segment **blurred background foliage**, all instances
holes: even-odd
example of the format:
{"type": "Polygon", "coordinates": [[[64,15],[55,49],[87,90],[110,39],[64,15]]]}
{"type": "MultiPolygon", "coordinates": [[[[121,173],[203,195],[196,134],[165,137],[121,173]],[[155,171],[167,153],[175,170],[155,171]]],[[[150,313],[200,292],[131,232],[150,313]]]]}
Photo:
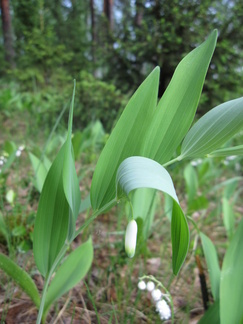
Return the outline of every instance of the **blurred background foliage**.
{"type": "Polygon", "coordinates": [[[77,79],[77,90],[75,114],[75,127],[86,127],[89,121],[99,119],[108,133],[127,100],[150,71],[158,64],[161,68],[159,97],[163,94],[179,61],[190,51],[203,41],[208,34],[216,27],[219,32],[218,44],[210,66],[199,108],[199,114],[204,113],[219,103],[242,95],[243,53],[243,15],[243,4],[241,0],[224,1],[200,0],[85,0],[55,0],[51,1],[37,0],[1,0],[1,10],[2,28],[0,36],[0,109],[2,117],[10,115],[12,111],[27,111],[32,115],[41,114],[35,120],[53,125],[64,104],[69,101],[73,78],[77,79]]]}

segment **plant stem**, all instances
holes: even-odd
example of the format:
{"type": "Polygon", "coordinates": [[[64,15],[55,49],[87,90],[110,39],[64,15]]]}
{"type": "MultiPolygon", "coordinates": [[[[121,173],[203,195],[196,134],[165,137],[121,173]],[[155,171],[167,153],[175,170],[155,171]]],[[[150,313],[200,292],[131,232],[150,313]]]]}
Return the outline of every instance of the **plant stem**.
{"type": "Polygon", "coordinates": [[[63,257],[67,249],[68,245],[66,244],[64,244],[62,248],[56,258],[45,280],[45,282],[42,294],[40,306],[39,310],[36,324],[40,324],[42,319],[45,303],[46,295],[50,280],[56,268],[63,257]]]}
{"type": "Polygon", "coordinates": [[[183,158],[181,155],[177,157],[176,158],[169,161],[163,164],[163,167],[173,164],[173,163],[181,161],[183,158]]]}

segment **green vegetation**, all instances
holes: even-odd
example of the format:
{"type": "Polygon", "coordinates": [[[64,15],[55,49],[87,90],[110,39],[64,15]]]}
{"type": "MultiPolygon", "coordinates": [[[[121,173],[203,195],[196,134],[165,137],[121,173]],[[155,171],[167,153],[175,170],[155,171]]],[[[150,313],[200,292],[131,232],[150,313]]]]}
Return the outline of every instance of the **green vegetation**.
{"type": "Polygon", "coordinates": [[[241,308],[243,280],[242,275],[243,250],[242,191],[242,159],[243,99],[240,95],[242,67],[242,43],[234,33],[241,30],[240,15],[243,9],[240,1],[220,4],[216,1],[170,3],[166,1],[115,1],[103,0],[103,11],[97,2],[65,1],[58,0],[49,3],[35,0],[12,1],[9,9],[15,39],[6,38],[6,0],[1,0],[1,16],[3,23],[2,46],[4,55],[0,57],[0,120],[1,126],[0,155],[0,323],[16,320],[28,323],[56,323],[60,321],[95,323],[157,323],[170,319],[172,323],[196,321],[203,323],[239,323],[243,317],[241,308]]]}

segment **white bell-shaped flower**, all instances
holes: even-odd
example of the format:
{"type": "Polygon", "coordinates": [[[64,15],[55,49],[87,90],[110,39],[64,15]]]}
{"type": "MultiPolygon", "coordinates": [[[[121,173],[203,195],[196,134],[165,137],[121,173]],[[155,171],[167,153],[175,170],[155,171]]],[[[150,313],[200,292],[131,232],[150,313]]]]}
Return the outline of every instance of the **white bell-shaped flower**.
{"type": "Polygon", "coordinates": [[[131,220],[128,224],[126,229],[125,238],[125,250],[129,258],[131,258],[134,256],[136,247],[137,235],[137,224],[135,220],[131,220]]]}

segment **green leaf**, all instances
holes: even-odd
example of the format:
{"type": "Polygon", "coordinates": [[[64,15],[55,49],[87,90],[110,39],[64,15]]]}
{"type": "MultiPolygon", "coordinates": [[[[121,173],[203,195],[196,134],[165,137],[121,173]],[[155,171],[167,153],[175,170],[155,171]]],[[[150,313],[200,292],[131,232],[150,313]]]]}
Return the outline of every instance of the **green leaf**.
{"type": "Polygon", "coordinates": [[[34,243],[33,247],[35,260],[38,268],[42,275],[45,277],[51,268],[66,241],[70,242],[73,238],[75,234],[75,223],[79,212],[80,204],[80,193],[77,175],[76,174],[73,156],[71,139],[74,98],[75,92],[75,83],[70,110],[68,132],[66,141],[61,148],[48,173],[41,194],[35,223],[34,234],[34,243]]]}
{"type": "Polygon", "coordinates": [[[74,87],[72,99],[70,111],[69,120],[67,139],[64,145],[65,149],[63,168],[63,185],[66,198],[70,207],[69,227],[68,240],[70,243],[74,237],[75,233],[76,222],[79,212],[80,205],[81,201],[79,185],[78,179],[75,168],[74,156],[73,152],[71,136],[72,136],[72,127],[73,111],[75,92],[75,83],[74,87]]]}
{"type": "Polygon", "coordinates": [[[213,305],[211,305],[207,311],[205,313],[203,317],[199,320],[198,324],[220,324],[219,307],[219,301],[215,301],[213,305]]]}
{"type": "Polygon", "coordinates": [[[159,69],[157,66],[140,86],[129,101],[125,109],[110,136],[101,154],[93,176],[91,188],[91,204],[94,209],[98,209],[112,200],[115,196],[116,191],[115,184],[115,178],[118,167],[125,158],[134,155],[140,155],[143,149],[146,133],[151,121],[157,102],[159,79],[159,69]]]}
{"type": "Polygon", "coordinates": [[[130,100],[107,142],[106,146],[102,152],[96,167],[91,186],[91,204],[94,209],[99,209],[115,198],[115,176],[119,165],[126,157],[137,155],[144,156],[154,159],[160,163],[163,163],[169,160],[177,147],[180,143],[188,130],[194,117],[205,77],[216,43],[217,31],[214,31],[204,43],[185,57],[178,66],[170,84],[156,109],[159,78],[159,68],[154,69],[134,94],[130,100]]]}
{"type": "Polygon", "coordinates": [[[26,230],[25,226],[21,225],[19,226],[17,226],[13,228],[12,233],[13,236],[22,236],[26,234],[26,230]]]}
{"type": "Polygon", "coordinates": [[[140,188],[153,188],[164,192],[173,198],[173,205],[171,226],[172,248],[173,255],[172,256],[172,265],[174,274],[178,274],[187,254],[189,243],[189,231],[187,221],[180,206],[171,177],[164,167],[163,167],[158,163],[150,159],[142,157],[131,157],[124,160],[118,168],[116,180],[117,188],[117,199],[129,194],[132,190],[140,188]]]}
{"type": "Polygon", "coordinates": [[[81,213],[85,211],[91,207],[90,196],[89,194],[85,199],[82,200],[80,206],[79,213],[81,213]]]}
{"type": "Polygon", "coordinates": [[[30,152],[29,153],[29,157],[31,161],[32,166],[35,172],[35,177],[34,184],[36,188],[39,192],[41,192],[43,187],[44,182],[49,169],[50,169],[51,163],[47,157],[45,156],[44,155],[43,162],[40,159],[30,152]]]}
{"type": "Polygon", "coordinates": [[[150,233],[151,226],[152,226],[155,213],[155,211],[157,203],[156,195],[156,191],[151,189],[145,188],[140,188],[132,193],[131,201],[133,208],[133,215],[136,220],[139,216],[143,221],[143,236],[146,240],[147,239],[150,233]]]}
{"type": "Polygon", "coordinates": [[[161,164],[167,162],[171,157],[188,131],[194,118],[199,101],[208,67],[210,62],[216,45],[217,35],[217,30],[214,30],[209,36],[207,40],[191,52],[180,62],[175,71],[172,79],[160,101],[154,115],[147,134],[144,155],[155,160],[161,164]]]}
{"type": "Polygon", "coordinates": [[[243,277],[242,273],[243,265],[243,239],[242,241],[243,233],[243,219],[242,219],[233,237],[227,250],[224,258],[221,272],[220,289],[220,316],[221,324],[236,323],[240,323],[243,315],[242,301],[243,299],[243,277]]]}
{"type": "Polygon", "coordinates": [[[207,155],[210,157],[226,157],[232,155],[236,156],[239,155],[243,155],[243,145],[237,145],[239,146],[223,148],[212,152],[209,154],[207,155]]]}
{"type": "Polygon", "coordinates": [[[223,220],[223,221],[226,231],[228,238],[231,239],[233,235],[234,231],[235,223],[235,217],[232,204],[226,197],[223,197],[222,202],[223,220]]]}
{"type": "Polygon", "coordinates": [[[53,302],[59,298],[67,292],[83,279],[87,273],[91,266],[93,258],[93,247],[91,237],[89,240],[74,250],[66,259],[57,271],[49,287],[47,292],[44,313],[46,313],[53,302]]]}
{"type": "Polygon", "coordinates": [[[228,140],[234,136],[237,132],[243,128],[243,97],[237,99],[226,102],[214,108],[207,113],[194,125],[187,134],[182,144],[181,153],[182,158],[189,157],[197,157],[202,156],[211,152],[217,149],[228,140]]]}
{"type": "Polygon", "coordinates": [[[45,277],[50,269],[67,238],[69,221],[69,206],[64,192],[62,175],[65,151],[65,146],[63,146],[59,152],[50,169],[47,175],[41,194],[36,217],[34,231],[33,250],[36,264],[41,274],[45,277]]]}
{"type": "Polygon", "coordinates": [[[1,253],[0,254],[0,268],[14,280],[23,290],[32,300],[37,307],[38,309],[40,304],[40,299],[38,290],[34,282],[27,272],[25,271],[10,259],[6,256],[1,253]]]}
{"type": "Polygon", "coordinates": [[[200,231],[200,236],[202,244],[203,250],[206,260],[210,281],[212,294],[215,301],[219,299],[219,295],[220,277],[220,270],[217,252],[214,245],[210,239],[204,234],[200,231]]]}
{"type": "Polygon", "coordinates": [[[197,195],[198,185],[198,179],[197,174],[194,167],[193,167],[190,162],[185,168],[184,171],[184,176],[186,183],[187,190],[188,204],[192,203],[193,202],[196,195],[197,195]]]}

